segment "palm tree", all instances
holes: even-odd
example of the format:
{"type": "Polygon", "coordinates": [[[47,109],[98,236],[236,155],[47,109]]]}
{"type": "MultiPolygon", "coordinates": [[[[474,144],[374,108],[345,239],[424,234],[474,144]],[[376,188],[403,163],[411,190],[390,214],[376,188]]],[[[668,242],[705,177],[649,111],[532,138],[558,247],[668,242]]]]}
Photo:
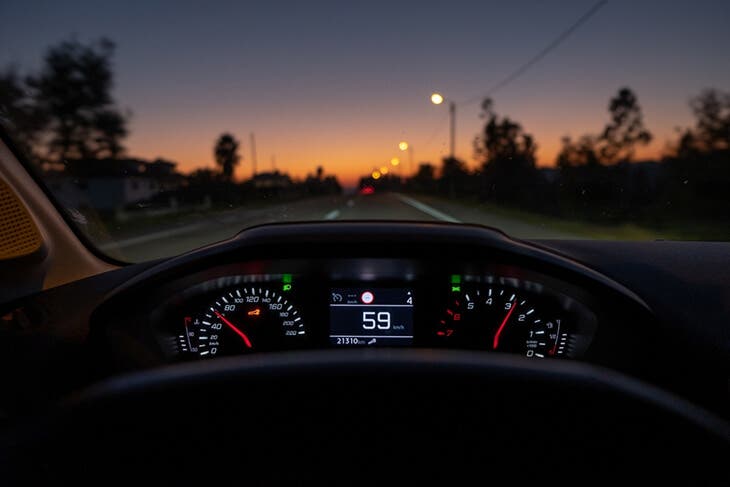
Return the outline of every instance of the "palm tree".
{"type": "Polygon", "coordinates": [[[223,133],[218,139],[214,148],[214,155],[216,164],[220,167],[224,179],[229,181],[232,179],[235,168],[239,163],[240,157],[238,154],[239,143],[230,133],[223,133]]]}

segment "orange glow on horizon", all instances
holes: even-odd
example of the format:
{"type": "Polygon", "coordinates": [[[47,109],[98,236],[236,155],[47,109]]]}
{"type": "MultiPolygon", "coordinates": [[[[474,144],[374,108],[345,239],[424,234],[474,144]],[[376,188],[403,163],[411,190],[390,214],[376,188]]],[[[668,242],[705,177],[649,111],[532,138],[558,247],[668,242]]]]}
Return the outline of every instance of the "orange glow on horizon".
{"type": "MultiPolygon", "coordinates": [[[[376,179],[388,172],[387,167],[383,166],[380,171],[372,172],[372,162],[383,158],[379,151],[372,150],[367,152],[363,151],[348,157],[332,158],[330,162],[287,164],[277,150],[276,170],[287,173],[294,179],[304,179],[309,174],[314,174],[318,165],[323,167],[325,175],[335,175],[345,187],[355,187],[361,178],[369,175],[376,179]],[[373,176],[377,172],[378,176],[373,176]]],[[[215,164],[211,162],[200,163],[201,159],[205,162],[206,158],[202,153],[198,158],[189,152],[176,157],[171,152],[159,157],[157,151],[151,152],[133,151],[132,155],[148,159],[163,158],[178,163],[178,171],[188,174],[198,169],[215,169],[215,164]]],[[[558,140],[551,143],[538,144],[537,155],[537,167],[554,167],[556,158],[563,144],[558,140]]],[[[434,149],[428,154],[422,154],[414,164],[413,171],[417,170],[418,164],[425,162],[433,164],[438,168],[446,153],[434,149]]],[[[651,146],[637,150],[634,160],[642,160],[662,157],[662,150],[657,147],[651,146]]],[[[242,181],[250,178],[252,169],[247,158],[244,158],[236,169],[235,180],[242,181]]],[[[469,168],[476,169],[482,163],[458,153],[458,157],[464,160],[469,168]]],[[[407,164],[394,163],[397,158],[392,158],[389,164],[405,169],[403,176],[408,176],[411,169],[407,164]]],[[[259,163],[257,173],[273,171],[272,167],[259,163]]],[[[303,160],[318,160],[313,157],[302,157],[303,160]]]]}
{"type": "MultiPolygon", "coordinates": [[[[428,132],[431,127],[429,120],[407,144],[414,154],[412,163],[393,157],[394,139],[391,129],[382,130],[375,124],[369,125],[364,122],[355,129],[342,123],[335,127],[306,126],[298,136],[279,140],[281,136],[279,132],[257,134],[257,173],[276,171],[289,174],[296,181],[317,173],[317,168],[321,166],[325,175],[335,175],[342,185],[349,188],[357,186],[361,178],[372,176],[374,167],[379,169],[386,160],[391,168],[396,167],[401,177],[408,177],[417,171],[419,164],[427,162],[439,169],[442,159],[448,155],[448,134],[445,130],[426,143],[427,137],[416,135],[428,132]]],[[[215,169],[212,147],[218,130],[200,134],[197,126],[179,127],[171,121],[166,129],[163,124],[134,129],[127,144],[130,156],[153,160],[158,157],[178,163],[177,170],[186,174],[202,168],[215,169]]],[[[568,122],[574,129],[551,125],[549,117],[519,118],[528,133],[533,134],[537,142],[537,167],[553,167],[562,145],[561,138],[568,133],[575,139],[582,133],[589,132],[592,127],[600,127],[604,116],[598,113],[587,117],[576,117],[568,122]]],[[[482,163],[475,160],[472,149],[474,137],[479,130],[479,121],[459,129],[456,155],[471,169],[477,169],[482,163]]],[[[661,157],[667,141],[676,138],[670,126],[663,131],[654,129],[655,138],[651,145],[636,151],[635,160],[641,160],[661,157]]],[[[235,172],[235,180],[242,181],[249,179],[253,172],[247,136],[235,133],[241,144],[239,151],[241,158],[235,172]]],[[[377,171],[380,177],[384,171],[377,171]]]]}

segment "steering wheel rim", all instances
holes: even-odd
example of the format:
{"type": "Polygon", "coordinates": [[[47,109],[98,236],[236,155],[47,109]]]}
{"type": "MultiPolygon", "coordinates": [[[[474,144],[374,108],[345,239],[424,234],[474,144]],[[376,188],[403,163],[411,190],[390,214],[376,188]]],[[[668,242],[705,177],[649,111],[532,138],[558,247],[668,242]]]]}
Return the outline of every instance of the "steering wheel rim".
{"type": "Polygon", "coordinates": [[[64,402],[50,420],[21,442],[16,431],[9,456],[12,460],[11,475],[21,466],[54,479],[95,471],[132,473],[150,470],[189,482],[189,460],[206,467],[202,470],[223,478],[245,472],[246,481],[269,483],[344,481],[337,472],[350,465],[362,480],[386,467],[405,480],[466,479],[492,469],[517,471],[521,477],[541,479],[551,469],[599,472],[612,477],[639,471],[675,478],[679,470],[716,479],[726,474],[712,458],[730,452],[730,428],[725,421],[671,394],[612,371],[576,362],[527,360],[517,357],[459,351],[374,349],[271,354],[178,365],[112,378],[64,402]],[[43,470],[31,468],[38,457],[49,460],[43,470]],[[268,466],[275,457],[280,468],[268,466]]]}

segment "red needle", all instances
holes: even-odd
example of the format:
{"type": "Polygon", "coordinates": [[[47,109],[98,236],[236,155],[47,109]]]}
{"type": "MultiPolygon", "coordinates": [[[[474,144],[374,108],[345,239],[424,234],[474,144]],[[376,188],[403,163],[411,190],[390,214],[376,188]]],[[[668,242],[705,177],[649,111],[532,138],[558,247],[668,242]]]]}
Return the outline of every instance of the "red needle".
{"type": "Polygon", "coordinates": [[[513,312],[517,305],[515,302],[505,317],[497,331],[494,337],[493,344],[493,349],[498,349],[499,339],[501,334],[503,330],[510,318],[513,312]]]}
{"type": "Polygon", "coordinates": [[[228,320],[220,313],[217,311],[213,311],[219,319],[220,319],[235,332],[242,338],[245,344],[248,348],[252,348],[252,345],[248,337],[238,328],[234,325],[228,320]]]}

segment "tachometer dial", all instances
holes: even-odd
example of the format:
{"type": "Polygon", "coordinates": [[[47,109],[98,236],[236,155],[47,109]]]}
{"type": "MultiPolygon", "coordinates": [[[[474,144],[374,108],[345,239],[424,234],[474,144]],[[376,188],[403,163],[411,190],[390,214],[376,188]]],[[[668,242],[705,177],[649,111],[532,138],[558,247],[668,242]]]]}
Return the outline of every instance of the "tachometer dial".
{"type": "Polygon", "coordinates": [[[179,350],[184,354],[207,358],[220,355],[242,354],[256,351],[295,348],[306,339],[307,331],[303,320],[298,310],[280,292],[264,287],[240,287],[219,296],[196,315],[185,317],[182,332],[178,339],[179,350]]]}
{"type": "Polygon", "coordinates": [[[518,290],[498,285],[471,285],[460,286],[458,291],[452,292],[445,310],[438,320],[435,330],[435,343],[447,347],[489,350],[521,354],[530,357],[542,358],[565,355],[568,336],[567,330],[561,328],[561,319],[553,317],[533,303],[518,290]]]}

